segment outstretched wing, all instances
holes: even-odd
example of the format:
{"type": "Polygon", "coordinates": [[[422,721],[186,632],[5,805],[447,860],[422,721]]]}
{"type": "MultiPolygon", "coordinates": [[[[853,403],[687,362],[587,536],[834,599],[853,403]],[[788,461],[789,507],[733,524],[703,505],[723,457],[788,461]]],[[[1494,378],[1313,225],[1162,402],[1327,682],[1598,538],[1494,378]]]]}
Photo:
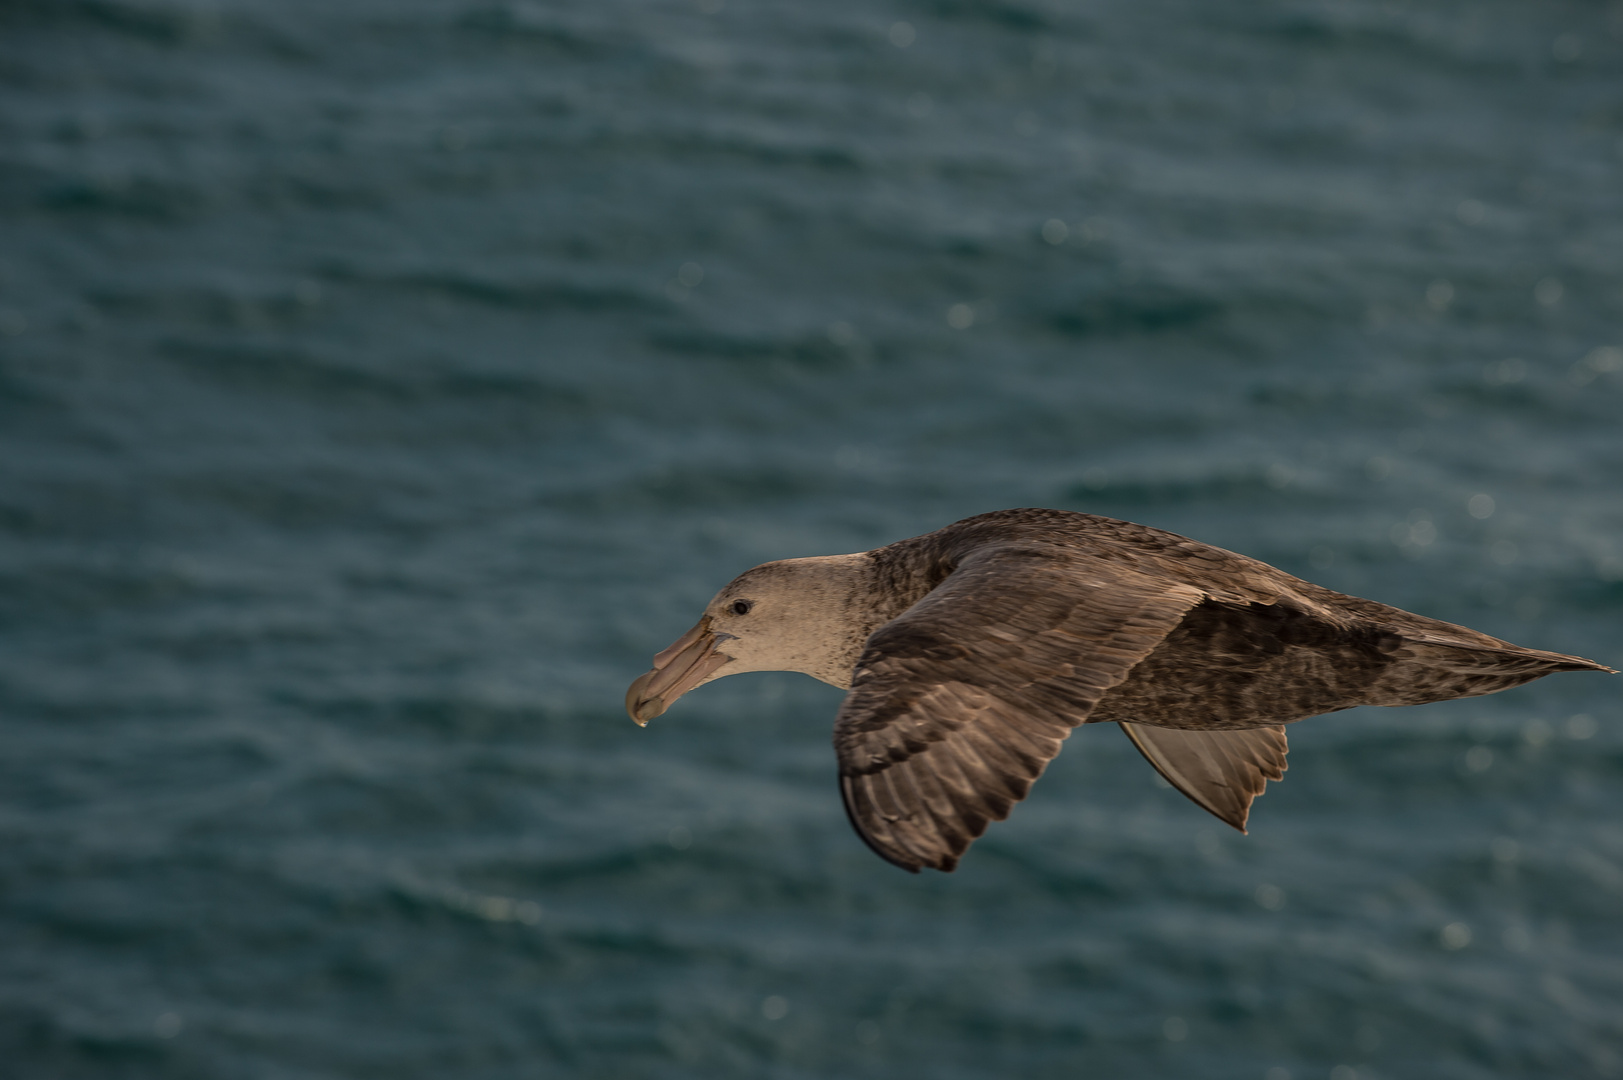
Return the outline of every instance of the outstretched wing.
{"type": "Polygon", "coordinates": [[[932,593],[869,637],[834,729],[845,806],[857,831],[880,856],[912,872],[926,866],[949,872],[991,821],[1004,819],[1060,748],[1070,729],[1086,720],[1095,704],[1166,637],[1205,593],[1191,586],[1041,543],[1018,543],[975,550],[932,593]]]}

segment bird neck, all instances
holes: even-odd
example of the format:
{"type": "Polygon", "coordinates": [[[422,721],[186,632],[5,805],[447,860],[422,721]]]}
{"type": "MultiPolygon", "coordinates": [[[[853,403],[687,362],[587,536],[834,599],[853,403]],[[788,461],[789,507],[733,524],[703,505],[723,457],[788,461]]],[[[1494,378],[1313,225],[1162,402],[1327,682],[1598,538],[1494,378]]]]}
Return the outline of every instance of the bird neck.
{"type": "Polygon", "coordinates": [[[821,638],[829,645],[811,664],[799,669],[821,681],[848,690],[857,663],[871,633],[908,609],[936,585],[940,577],[915,564],[920,560],[887,558],[889,548],[868,552],[812,558],[793,562],[815,564],[820,586],[814,618],[823,623],[821,638]]]}
{"type": "Polygon", "coordinates": [[[836,686],[848,688],[857,658],[869,632],[863,596],[871,589],[872,569],[869,553],[859,553],[785,560],[771,565],[792,576],[794,583],[794,633],[781,637],[773,652],[751,658],[749,669],[799,671],[836,686]]]}

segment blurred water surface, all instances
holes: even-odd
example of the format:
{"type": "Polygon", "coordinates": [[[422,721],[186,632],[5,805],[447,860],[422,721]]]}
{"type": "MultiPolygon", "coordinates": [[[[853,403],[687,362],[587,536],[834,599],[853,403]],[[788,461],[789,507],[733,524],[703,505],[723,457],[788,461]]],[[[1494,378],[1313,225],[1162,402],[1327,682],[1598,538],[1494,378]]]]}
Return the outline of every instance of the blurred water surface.
{"type": "Polygon", "coordinates": [[[1615,681],[1572,674],[1472,702],[1338,714],[1293,728],[1292,769],[1236,835],[1163,786],[1108,727],[1080,730],[1033,795],[950,875],[907,876],[872,857],[844,822],[827,737],[839,694],[800,676],[756,674],[716,683],[641,731],[622,714],[623,688],[733,573],[769,558],[865,549],[989,509],[1042,504],[1130,518],[1248,553],[1315,580],[1532,645],[1623,663],[1623,6],[1588,3],[829,1],[0,0],[0,1052],[12,1077],[405,1078],[1474,1078],[1623,1076],[1623,724],[1615,681]]]}

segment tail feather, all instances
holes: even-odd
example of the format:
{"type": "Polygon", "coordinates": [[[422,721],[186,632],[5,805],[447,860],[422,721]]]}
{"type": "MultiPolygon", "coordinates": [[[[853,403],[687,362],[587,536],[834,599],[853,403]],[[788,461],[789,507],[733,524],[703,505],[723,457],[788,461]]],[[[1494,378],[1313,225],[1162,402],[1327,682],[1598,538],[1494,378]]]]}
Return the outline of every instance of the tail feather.
{"type": "Polygon", "coordinates": [[[1526,648],[1472,633],[1472,637],[1482,640],[1461,640],[1453,634],[1407,634],[1393,661],[1370,688],[1367,704],[1392,706],[1420,704],[1461,697],[1479,696],[1515,687],[1553,673],[1569,671],[1594,671],[1617,673],[1613,668],[1582,657],[1526,648]]]}

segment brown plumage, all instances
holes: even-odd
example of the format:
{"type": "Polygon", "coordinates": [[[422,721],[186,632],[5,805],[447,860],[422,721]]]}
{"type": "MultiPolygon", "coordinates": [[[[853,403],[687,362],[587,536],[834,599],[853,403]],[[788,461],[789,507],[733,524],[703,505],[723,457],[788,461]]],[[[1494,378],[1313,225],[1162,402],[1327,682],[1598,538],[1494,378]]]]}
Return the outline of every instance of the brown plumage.
{"type": "Polygon", "coordinates": [[[737,670],[798,669],[850,689],[835,722],[834,740],[845,804],[854,827],[878,854],[900,867],[950,870],[990,822],[1005,819],[1079,723],[1118,722],[1153,766],[1196,803],[1243,832],[1251,800],[1285,770],[1285,723],[1357,705],[1406,705],[1495,692],[1559,671],[1612,670],[1587,659],[1523,648],[1469,629],[1324,589],[1255,560],[1152,528],[1086,514],[1028,508],[987,514],[863,554],[767,564],[740,576],[713,600],[704,619],[632,687],[627,706],[642,723],[694,686],[737,670]]]}

